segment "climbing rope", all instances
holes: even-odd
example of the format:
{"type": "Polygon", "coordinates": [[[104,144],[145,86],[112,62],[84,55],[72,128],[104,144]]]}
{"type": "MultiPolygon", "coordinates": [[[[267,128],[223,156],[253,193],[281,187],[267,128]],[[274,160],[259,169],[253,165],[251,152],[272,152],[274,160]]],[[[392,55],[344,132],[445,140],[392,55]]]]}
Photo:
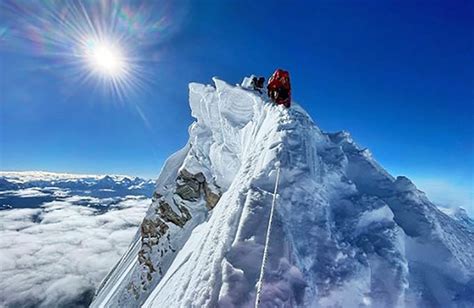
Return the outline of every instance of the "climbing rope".
{"type": "Polygon", "coordinates": [[[257,290],[256,295],[255,308],[260,307],[261,293],[263,286],[263,281],[266,262],[268,258],[268,249],[273,218],[274,214],[274,210],[275,206],[279,180],[280,174],[280,167],[278,166],[275,184],[272,202],[269,220],[266,233],[265,243],[263,257],[260,272],[259,279],[257,283],[257,290]]]}

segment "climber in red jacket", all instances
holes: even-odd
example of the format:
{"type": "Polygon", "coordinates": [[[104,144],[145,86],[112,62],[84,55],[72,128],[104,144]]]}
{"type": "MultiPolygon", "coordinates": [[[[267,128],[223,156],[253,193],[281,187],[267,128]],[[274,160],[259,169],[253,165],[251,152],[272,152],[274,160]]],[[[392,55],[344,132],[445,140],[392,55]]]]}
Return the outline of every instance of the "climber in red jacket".
{"type": "Polygon", "coordinates": [[[288,72],[281,69],[277,69],[273,74],[269,80],[267,88],[268,90],[268,95],[272,100],[275,104],[279,105],[281,104],[288,108],[290,107],[291,103],[291,88],[289,74],[288,72]]]}

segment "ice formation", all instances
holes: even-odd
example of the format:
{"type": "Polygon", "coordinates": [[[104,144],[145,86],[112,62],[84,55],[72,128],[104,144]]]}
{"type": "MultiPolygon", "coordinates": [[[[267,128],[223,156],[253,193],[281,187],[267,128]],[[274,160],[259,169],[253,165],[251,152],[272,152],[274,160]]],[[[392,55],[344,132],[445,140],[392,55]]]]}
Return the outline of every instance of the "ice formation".
{"type": "Polygon", "coordinates": [[[290,109],[271,104],[266,96],[251,89],[249,77],[236,87],[214,77],[214,86],[191,83],[189,87],[189,100],[195,122],[189,127],[189,140],[186,146],[168,159],[159,176],[152,203],[135,238],[127,252],[104,280],[91,307],[253,307],[270,211],[277,168],[281,173],[262,291],[261,307],[466,307],[474,305],[474,226],[449,217],[441,211],[407,178],[391,176],[373,159],[369,151],[358,146],[347,132],[324,133],[303,109],[294,103],[290,109]]]}

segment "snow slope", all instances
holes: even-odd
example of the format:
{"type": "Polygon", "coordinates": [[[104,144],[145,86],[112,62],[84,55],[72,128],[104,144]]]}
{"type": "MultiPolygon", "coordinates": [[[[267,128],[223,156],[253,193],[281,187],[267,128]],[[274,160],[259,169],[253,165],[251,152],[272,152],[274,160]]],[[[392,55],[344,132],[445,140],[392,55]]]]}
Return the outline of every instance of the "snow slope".
{"type": "Polygon", "coordinates": [[[375,162],[368,150],[360,148],[346,132],[330,134],[320,130],[305,111],[295,103],[290,110],[270,104],[266,96],[250,89],[249,77],[240,85],[232,86],[214,77],[214,86],[193,83],[189,85],[192,114],[197,120],[190,127],[188,144],[170,158],[162,169],[152,203],[137,235],[124,257],[103,281],[91,307],[254,307],[256,286],[261,264],[277,168],[281,173],[260,307],[412,307],[419,306],[442,307],[471,307],[474,303],[474,231],[471,225],[452,218],[440,211],[405,177],[394,178],[375,162]]]}

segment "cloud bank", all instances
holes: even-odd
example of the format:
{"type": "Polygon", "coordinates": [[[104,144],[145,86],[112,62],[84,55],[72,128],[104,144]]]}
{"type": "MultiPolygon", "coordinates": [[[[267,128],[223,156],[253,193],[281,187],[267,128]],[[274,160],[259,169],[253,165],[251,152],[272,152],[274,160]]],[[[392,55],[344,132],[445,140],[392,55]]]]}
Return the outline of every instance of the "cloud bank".
{"type": "Polygon", "coordinates": [[[109,210],[105,212],[85,206],[77,205],[77,197],[66,198],[65,200],[46,203],[41,208],[31,208],[4,210],[0,212],[0,306],[15,307],[86,307],[92,298],[95,288],[120,258],[130,243],[150,203],[149,199],[137,196],[126,196],[109,210]]]}
{"type": "Polygon", "coordinates": [[[456,208],[461,207],[465,208],[470,216],[474,218],[474,197],[473,182],[468,185],[457,185],[445,180],[436,178],[426,178],[418,177],[413,179],[419,189],[425,192],[430,200],[441,207],[456,208]]]}

